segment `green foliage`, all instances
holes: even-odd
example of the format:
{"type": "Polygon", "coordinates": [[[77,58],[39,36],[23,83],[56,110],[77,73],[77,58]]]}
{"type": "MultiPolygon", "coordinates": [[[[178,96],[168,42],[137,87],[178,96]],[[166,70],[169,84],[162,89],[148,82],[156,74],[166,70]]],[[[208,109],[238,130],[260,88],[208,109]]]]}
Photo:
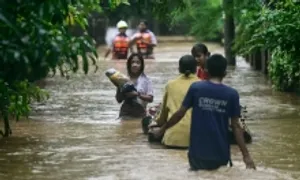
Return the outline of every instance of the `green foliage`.
{"type": "MultiPolygon", "coordinates": [[[[38,80],[46,78],[50,72],[55,74],[57,70],[64,76],[69,72],[74,72],[78,71],[81,65],[84,72],[88,73],[89,63],[91,62],[96,65],[97,54],[94,41],[86,33],[80,37],[73,37],[69,32],[69,27],[75,24],[79,24],[84,30],[87,26],[87,19],[91,11],[101,12],[100,0],[54,0],[50,1],[30,0],[14,0],[6,1],[0,0],[0,27],[1,31],[0,38],[0,109],[1,119],[4,119],[5,131],[4,135],[8,136],[10,132],[8,117],[15,116],[18,120],[20,116],[28,116],[30,109],[30,103],[34,100],[40,101],[46,98],[47,94],[36,86],[34,82],[38,80]]],[[[113,6],[123,2],[119,0],[111,0],[109,4],[113,6]]]]}
{"type": "Polygon", "coordinates": [[[45,100],[49,98],[49,94],[44,90],[43,90],[38,87],[27,81],[19,81],[12,83],[14,84],[9,85],[2,80],[0,80],[0,90],[1,94],[0,99],[0,108],[3,110],[7,110],[5,111],[1,111],[2,115],[10,115],[14,117],[18,120],[20,116],[24,116],[28,117],[29,114],[31,109],[29,105],[32,101],[36,101],[40,102],[45,100]]]}
{"type": "Polygon", "coordinates": [[[250,41],[249,40],[250,49],[264,47],[273,50],[279,47],[284,51],[288,51],[294,48],[300,48],[300,42],[299,44],[300,34],[299,32],[300,28],[300,22],[299,18],[300,12],[300,7],[294,5],[290,5],[290,7],[286,9],[279,9],[271,10],[267,8],[263,8],[261,11],[260,17],[255,20],[252,24],[252,26],[256,27],[255,31],[250,41]]]}
{"type": "MultiPolygon", "coordinates": [[[[126,2],[122,1],[122,3],[120,4],[115,8],[104,8],[105,15],[111,20],[114,21],[118,21],[121,19],[139,18],[146,19],[151,20],[149,19],[154,19],[160,21],[166,22],[173,18],[169,15],[171,14],[165,12],[171,12],[175,9],[184,9],[185,7],[185,3],[181,0],[129,0],[126,2]]],[[[108,5],[104,6],[108,7],[108,5]]]]}
{"type": "MultiPolygon", "coordinates": [[[[215,40],[220,41],[223,37],[223,30],[224,26],[223,17],[225,12],[229,13],[233,13],[236,23],[238,24],[242,15],[245,14],[245,10],[249,10],[257,6],[260,0],[237,0],[231,2],[234,3],[234,9],[224,9],[223,2],[222,0],[180,0],[183,4],[185,4],[173,9],[168,17],[172,20],[172,25],[176,27],[177,24],[185,24],[190,29],[188,33],[200,40],[215,40]]],[[[177,0],[174,1],[177,2],[177,0]]]]}
{"type": "Polygon", "coordinates": [[[300,66],[299,59],[300,57],[295,57],[296,53],[291,51],[295,51],[296,50],[286,51],[285,51],[279,48],[277,48],[273,50],[272,59],[268,67],[269,73],[269,75],[272,81],[274,89],[291,92],[292,91],[299,91],[300,89],[300,66]]]}
{"type": "Polygon", "coordinates": [[[300,86],[299,82],[300,82],[299,76],[300,70],[299,64],[300,52],[300,7],[295,3],[290,0],[284,0],[286,1],[272,2],[272,8],[266,5],[260,9],[246,13],[244,17],[241,18],[244,25],[242,33],[239,34],[239,38],[236,47],[239,53],[245,54],[250,53],[257,49],[264,48],[271,50],[272,54],[272,58],[268,68],[270,77],[273,83],[275,89],[283,91],[289,91],[298,90],[300,86]]]}
{"type": "Polygon", "coordinates": [[[118,5],[119,6],[113,8],[109,7],[106,6],[104,9],[104,14],[108,17],[110,21],[115,23],[121,19],[128,19],[132,17],[144,17],[150,14],[151,10],[150,8],[149,10],[150,3],[149,5],[148,0],[143,1],[135,0],[129,0],[125,3],[122,3],[118,5]]]}
{"type": "Polygon", "coordinates": [[[205,40],[220,39],[223,32],[223,16],[222,5],[220,0],[190,0],[192,1],[185,0],[185,7],[183,10],[182,8],[174,10],[171,14],[172,20],[173,25],[184,23],[191,27],[190,30],[190,34],[201,40],[205,40]]]}
{"type": "Polygon", "coordinates": [[[259,25],[259,24],[256,23],[256,21],[260,16],[261,5],[260,3],[256,3],[252,2],[249,6],[245,6],[245,4],[242,4],[236,5],[236,12],[237,16],[235,16],[237,22],[235,23],[237,24],[236,31],[236,36],[234,42],[233,50],[240,54],[244,55],[249,53],[249,43],[252,39],[252,37],[259,25]]]}
{"type": "Polygon", "coordinates": [[[127,1],[129,0],[108,0],[108,3],[111,9],[113,9],[117,8],[120,4],[129,5],[131,4],[127,1]]]}
{"type": "MultiPolygon", "coordinates": [[[[157,19],[165,21],[165,22],[173,18],[173,15],[170,13],[175,10],[179,10],[179,11],[187,9],[187,5],[186,0],[161,0],[151,1],[149,0],[150,3],[149,4],[150,8],[153,13],[153,14],[157,19]]],[[[138,0],[141,2],[143,2],[143,0],[138,0]]]]}
{"type": "Polygon", "coordinates": [[[93,10],[99,9],[99,6],[95,6],[99,1],[86,1],[90,3],[85,4],[78,1],[67,1],[57,0],[55,1],[29,1],[25,2],[17,1],[10,1],[6,2],[1,5],[2,9],[0,17],[1,21],[1,39],[0,46],[2,50],[1,54],[2,60],[0,63],[1,71],[0,78],[10,83],[16,80],[22,81],[27,79],[32,82],[46,77],[50,70],[55,73],[58,66],[63,75],[67,67],[75,72],[78,70],[78,55],[83,56],[83,65],[85,73],[88,71],[86,50],[92,51],[95,56],[90,58],[95,64],[96,53],[92,39],[86,35],[82,37],[72,37],[68,32],[68,24],[64,23],[67,18],[74,13],[73,17],[76,23],[80,24],[84,28],[87,24],[86,18],[88,9],[87,6],[93,10]]]}

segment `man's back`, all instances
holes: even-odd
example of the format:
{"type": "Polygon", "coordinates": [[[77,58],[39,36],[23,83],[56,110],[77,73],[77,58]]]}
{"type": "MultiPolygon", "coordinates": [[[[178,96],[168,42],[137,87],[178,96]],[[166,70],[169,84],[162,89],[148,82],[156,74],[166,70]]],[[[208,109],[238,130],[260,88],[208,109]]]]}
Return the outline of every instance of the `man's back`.
{"type": "MultiPolygon", "coordinates": [[[[166,96],[167,96],[166,100],[165,105],[168,111],[168,119],[172,116],[181,105],[182,102],[186,93],[193,82],[199,81],[199,80],[196,75],[191,75],[188,77],[183,76],[185,75],[180,75],[180,76],[173,80],[169,81],[166,87],[166,96]]],[[[188,147],[189,145],[190,129],[191,115],[191,111],[189,111],[185,116],[182,121],[171,128],[167,131],[166,132],[163,139],[163,143],[166,145],[171,146],[184,147],[188,147]]]]}
{"type": "Polygon", "coordinates": [[[230,158],[228,135],[229,118],[235,115],[239,114],[239,97],[237,91],[232,88],[222,84],[216,84],[209,81],[204,81],[193,83],[189,91],[188,96],[191,96],[192,102],[183,102],[191,105],[193,109],[192,116],[189,155],[205,160],[214,161],[228,162],[230,158]]]}

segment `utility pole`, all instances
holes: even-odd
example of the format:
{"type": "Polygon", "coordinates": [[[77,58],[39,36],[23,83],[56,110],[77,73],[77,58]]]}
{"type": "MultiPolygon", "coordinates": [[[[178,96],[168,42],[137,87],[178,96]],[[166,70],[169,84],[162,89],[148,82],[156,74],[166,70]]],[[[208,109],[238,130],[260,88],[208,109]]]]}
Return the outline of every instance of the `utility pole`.
{"type": "Polygon", "coordinates": [[[235,33],[234,14],[234,0],[223,0],[223,9],[225,17],[224,18],[224,44],[225,56],[228,61],[229,65],[231,65],[235,66],[236,64],[236,58],[234,53],[232,49],[233,43],[235,37],[235,33]]]}

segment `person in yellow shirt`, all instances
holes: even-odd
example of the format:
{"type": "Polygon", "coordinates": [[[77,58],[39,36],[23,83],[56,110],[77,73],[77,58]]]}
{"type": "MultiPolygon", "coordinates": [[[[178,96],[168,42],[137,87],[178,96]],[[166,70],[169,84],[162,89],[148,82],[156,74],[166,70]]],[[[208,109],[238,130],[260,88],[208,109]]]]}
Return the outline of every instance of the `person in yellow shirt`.
{"type": "MultiPolygon", "coordinates": [[[[185,55],[180,58],[179,63],[179,69],[180,75],[174,79],[169,81],[165,87],[164,95],[160,113],[155,120],[156,123],[155,126],[161,126],[165,124],[181,105],[184,98],[191,84],[200,80],[196,75],[197,67],[197,61],[193,56],[189,55],[185,55]]],[[[170,148],[186,148],[189,146],[190,132],[191,114],[191,110],[186,113],[186,114],[180,122],[171,128],[166,131],[164,135],[161,143],[170,148]]]]}

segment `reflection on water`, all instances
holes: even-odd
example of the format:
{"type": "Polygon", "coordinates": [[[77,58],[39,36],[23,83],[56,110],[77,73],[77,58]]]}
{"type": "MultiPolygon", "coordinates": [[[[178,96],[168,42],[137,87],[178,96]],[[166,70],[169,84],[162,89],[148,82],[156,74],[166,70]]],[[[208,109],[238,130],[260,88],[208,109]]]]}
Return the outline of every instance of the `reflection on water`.
{"type": "MultiPolygon", "coordinates": [[[[50,100],[44,105],[38,106],[31,116],[32,121],[24,121],[13,124],[14,135],[7,139],[1,139],[0,158],[0,179],[37,179],[41,180],[48,179],[93,179],[110,180],[127,179],[131,180],[178,179],[186,178],[191,179],[252,179],[256,180],[263,179],[295,179],[299,178],[300,162],[300,140],[299,104],[299,98],[289,95],[272,91],[266,78],[260,77],[260,73],[251,71],[247,64],[239,60],[238,67],[229,69],[225,83],[229,84],[236,88],[240,93],[242,104],[248,105],[248,110],[252,120],[247,123],[254,136],[254,143],[249,148],[258,167],[258,171],[245,170],[239,150],[236,146],[232,146],[232,152],[234,167],[229,169],[225,167],[213,172],[188,172],[188,163],[186,155],[187,151],[179,150],[166,150],[158,146],[149,145],[140,127],[140,121],[123,121],[117,120],[119,105],[114,101],[115,89],[103,73],[107,68],[114,67],[125,72],[125,62],[99,61],[100,70],[96,74],[91,73],[87,76],[80,74],[73,75],[68,81],[58,77],[48,80],[47,88],[52,95],[50,100]]],[[[162,45],[157,51],[157,61],[146,61],[146,72],[153,81],[155,89],[155,103],[159,102],[162,98],[163,87],[167,80],[176,76],[179,56],[189,52],[191,44],[178,44],[172,48],[162,45]]],[[[222,51],[213,47],[212,52],[222,51]]]]}

